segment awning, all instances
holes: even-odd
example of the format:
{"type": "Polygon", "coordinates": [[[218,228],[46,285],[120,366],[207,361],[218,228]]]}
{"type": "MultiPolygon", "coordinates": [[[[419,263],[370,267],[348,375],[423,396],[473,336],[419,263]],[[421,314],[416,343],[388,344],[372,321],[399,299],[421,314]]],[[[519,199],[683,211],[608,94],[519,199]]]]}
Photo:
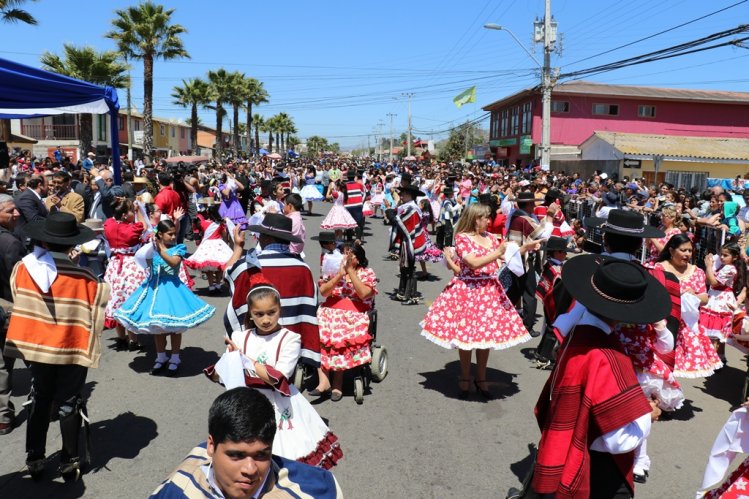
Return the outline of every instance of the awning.
{"type": "Polygon", "coordinates": [[[11,133],[10,143],[15,144],[34,144],[38,143],[38,140],[24,135],[11,133]]]}

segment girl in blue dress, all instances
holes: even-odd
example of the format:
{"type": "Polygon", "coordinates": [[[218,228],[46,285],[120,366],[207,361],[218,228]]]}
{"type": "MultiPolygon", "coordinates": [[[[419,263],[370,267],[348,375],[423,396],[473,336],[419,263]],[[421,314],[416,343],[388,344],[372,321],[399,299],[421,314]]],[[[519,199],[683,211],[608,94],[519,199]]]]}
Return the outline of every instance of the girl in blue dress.
{"type": "Polygon", "coordinates": [[[179,277],[179,272],[186,249],[184,244],[175,245],[176,239],[176,225],[170,220],[162,220],[157,226],[151,247],[143,256],[150,260],[150,275],[133,293],[114,314],[115,319],[121,322],[129,330],[142,334],[153,334],[157,357],[150,374],[155,375],[167,369],[166,374],[172,376],[177,374],[180,362],[181,333],[206,321],[214,314],[215,308],[194,295],[179,277]],[[171,356],[167,358],[166,350],[167,334],[171,342],[171,356]]]}

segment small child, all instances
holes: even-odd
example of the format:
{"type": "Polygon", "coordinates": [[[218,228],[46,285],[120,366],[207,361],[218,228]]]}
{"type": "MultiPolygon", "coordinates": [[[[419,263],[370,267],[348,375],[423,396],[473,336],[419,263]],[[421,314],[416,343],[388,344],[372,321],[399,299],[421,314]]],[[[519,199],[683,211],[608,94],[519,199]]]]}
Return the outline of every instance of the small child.
{"type": "Polygon", "coordinates": [[[205,213],[206,217],[201,222],[202,238],[195,253],[185,260],[185,264],[191,269],[199,269],[205,273],[208,281],[208,292],[212,294],[219,293],[222,287],[223,275],[226,265],[232,255],[232,250],[227,243],[227,230],[226,223],[219,214],[219,204],[211,198],[202,198],[199,203],[209,205],[205,213]]]}
{"type": "Polygon", "coordinates": [[[248,311],[248,326],[246,330],[232,332],[231,339],[226,339],[227,352],[217,364],[206,369],[206,375],[211,379],[222,383],[229,389],[236,380],[239,371],[239,383],[259,389],[273,404],[277,425],[277,429],[273,443],[273,451],[276,455],[326,469],[333,467],[343,455],[337,437],[327,426],[307,400],[290,381],[300,358],[301,340],[299,335],[279,325],[281,309],[280,295],[272,285],[264,280],[261,271],[251,275],[251,287],[247,297],[248,311]]]}
{"type": "Polygon", "coordinates": [[[725,366],[725,342],[731,334],[733,325],[733,316],[738,308],[737,295],[741,294],[746,283],[746,265],[741,257],[741,250],[737,243],[727,243],[720,248],[719,263],[712,254],[708,254],[705,259],[707,283],[710,287],[708,291],[708,303],[702,307],[700,314],[700,325],[704,327],[707,336],[711,338],[722,361],[725,366]]]}
{"type": "Polygon", "coordinates": [[[423,232],[426,238],[426,249],[420,254],[416,256],[416,261],[420,263],[421,271],[418,277],[424,279],[430,275],[427,270],[426,263],[431,262],[437,263],[443,260],[444,256],[441,250],[432,242],[428,229],[429,224],[434,224],[434,216],[429,198],[423,197],[419,203],[419,207],[422,214],[421,223],[423,232]]]}
{"type": "Polygon", "coordinates": [[[566,261],[568,249],[566,239],[552,235],[545,244],[546,258],[541,277],[538,283],[535,294],[543,305],[545,324],[542,337],[535,354],[538,364],[537,368],[544,369],[550,367],[554,360],[552,354],[558,342],[554,333],[552,325],[558,314],[566,312],[566,310],[559,310],[560,305],[565,308],[563,304],[556,303],[556,300],[561,293],[555,291],[555,286],[561,278],[562,265],[566,261]]]}
{"type": "Polygon", "coordinates": [[[98,219],[86,219],[83,224],[93,230],[96,235],[96,238],[79,245],[80,256],[78,262],[79,266],[89,268],[99,279],[103,280],[107,264],[107,261],[110,255],[110,248],[104,233],[104,229],[102,221],[98,219]]]}
{"type": "Polygon", "coordinates": [[[162,220],[158,224],[151,244],[140,249],[135,259],[144,258],[151,261],[149,277],[135,291],[114,314],[114,318],[122,323],[128,330],[143,334],[153,334],[157,354],[155,363],[149,374],[154,375],[161,373],[167,367],[167,376],[176,376],[181,362],[180,355],[181,333],[206,321],[215,313],[215,307],[206,303],[192,293],[179,277],[179,272],[186,249],[184,244],[176,244],[176,226],[171,220],[162,220]],[[171,357],[167,358],[166,349],[167,335],[171,342],[171,357]]]}

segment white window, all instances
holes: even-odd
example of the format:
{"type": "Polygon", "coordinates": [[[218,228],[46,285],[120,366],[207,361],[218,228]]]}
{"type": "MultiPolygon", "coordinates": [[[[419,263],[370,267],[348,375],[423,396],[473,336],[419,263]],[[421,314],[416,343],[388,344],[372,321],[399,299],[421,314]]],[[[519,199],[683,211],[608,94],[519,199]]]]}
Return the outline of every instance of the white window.
{"type": "Polygon", "coordinates": [[[552,101],[551,106],[551,112],[558,113],[568,113],[570,109],[570,103],[566,101],[552,101]]]}
{"type": "Polygon", "coordinates": [[[609,115],[614,116],[618,115],[618,105],[606,104],[593,104],[593,115],[609,115]]]}
{"type": "Polygon", "coordinates": [[[652,118],[656,117],[656,107],[649,105],[638,105],[638,117],[647,117],[652,118]]]}

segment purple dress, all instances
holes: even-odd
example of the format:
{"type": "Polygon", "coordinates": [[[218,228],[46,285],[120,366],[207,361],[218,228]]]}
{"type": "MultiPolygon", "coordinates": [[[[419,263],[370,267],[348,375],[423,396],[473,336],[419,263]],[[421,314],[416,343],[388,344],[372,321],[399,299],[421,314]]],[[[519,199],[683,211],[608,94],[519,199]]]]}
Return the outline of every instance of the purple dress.
{"type": "Polygon", "coordinates": [[[222,193],[222,201],[219,207],[219,215],[223,218],[228,218],[235,224],[245,228],[247,221],[246,215],[236,194],[236,186],[232,186],[228,197],[223,195],[223,190],[228,186],[225,184],[219,185],[219,189],[222,193]]]}

